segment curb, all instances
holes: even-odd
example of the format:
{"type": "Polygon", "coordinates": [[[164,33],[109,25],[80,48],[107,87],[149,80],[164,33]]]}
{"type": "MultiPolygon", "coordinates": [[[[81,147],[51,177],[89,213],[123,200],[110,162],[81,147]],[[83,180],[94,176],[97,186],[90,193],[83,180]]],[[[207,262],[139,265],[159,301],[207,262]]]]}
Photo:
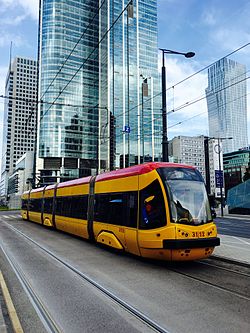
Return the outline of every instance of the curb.
{"type": "Polygon", "coordinates": [[[250,268],[250,264],[246,262],[242,261],[238,261],[227,257],[223,257],[214,255],[211,255],[210,258],[216,260],[225,262],[233,264],[240,266],[247,267],[245,268],[250,268]]]}
{"type": "Polygon", "coordinates": [[[0,272],[0,286],[2,290],[3,296],[6,303],[7,308],[10,319],[13,327],[13,331],[16,333],[24,333],[18,317],[10,295],[6,284],[1,271],[0,272]]]}

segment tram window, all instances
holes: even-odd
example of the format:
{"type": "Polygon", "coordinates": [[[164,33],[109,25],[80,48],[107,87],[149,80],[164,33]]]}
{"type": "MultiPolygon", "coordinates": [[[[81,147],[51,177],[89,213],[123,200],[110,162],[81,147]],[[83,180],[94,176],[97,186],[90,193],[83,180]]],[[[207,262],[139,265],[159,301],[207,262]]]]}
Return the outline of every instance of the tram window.
{"type": "Polygon", "coordinates": [[[85,196],[75,196],[71,197],[71,212],[70,216],[74,218],[85,219],[87,219],[87,209],[88,201],[88,197],[87,195],[85,196]]]}
{"type": "Polygon", "coordinates": [[[95,202],[94,215],[94,219],[97,221],[106,223],[108,222],[109,202],[109,195],[107,194],[97,194],[99,195],[95,195],[95,202]]]}
{"type": "Polygon", "coordinates": [[[53,198],[44,198],[44,213],[51,214],[52,214],[53,204],[53,198]]]}
{"type": "Polygon", "coordinates": [[[124,225],[125,220],[126,218],[125,213],[124,211],[126,206],[125,205],[124,199],[125,199],[123,194],[109,194],[108,207],[108,223],[118,225],[124,225]]]}
{"type": "Polygon", "coordinates": [[[30,211],[39,212],[41,212],[42,200],[43,199],[30,199],[30,211]]]}
{"type": "Polygon", "coordinates": [[[156,180],[140,192],[140,229],[152,229],[160,227],[166,225],[166,213],[162,191],[158,180],[156,180]]]}
{"type": "Polygon", "coordinates": [[[129,227],[137,227],[137,216],[138,198],[138,192],[134,192],[136,193],[129,193],[127,196],[127,207],[128,215],[126,218],[126,225],[129,227]]]}
{"type": "Polygon", "coordinates": [[[22,203],[21,208],[23,210],[27,210],[28,200],[26,199],[22,199],[22,203]]]}
{"type": "Polygon", "coordinates": [[[133,193],[113,193],[101,194],[95,195],[95,210],[94,219],[97,221],[117,225],[132,227],[137,227],[137,192],[133,193]]]}

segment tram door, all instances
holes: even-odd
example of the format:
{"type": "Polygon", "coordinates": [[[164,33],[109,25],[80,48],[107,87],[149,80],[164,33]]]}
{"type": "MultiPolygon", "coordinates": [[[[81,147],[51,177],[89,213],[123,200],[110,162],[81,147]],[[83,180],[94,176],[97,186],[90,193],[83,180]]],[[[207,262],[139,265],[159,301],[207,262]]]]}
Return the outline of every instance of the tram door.
{"type": "Polygon", "coordinates": [[[140,255],[138,244],[137,235],[138,232],[137,227],[138,205],[138,192],[136,191],[134,192],[130,192],[126,194],[126,219],[125,238],[126,246],[129,252],[138,255],[140,255]]]}

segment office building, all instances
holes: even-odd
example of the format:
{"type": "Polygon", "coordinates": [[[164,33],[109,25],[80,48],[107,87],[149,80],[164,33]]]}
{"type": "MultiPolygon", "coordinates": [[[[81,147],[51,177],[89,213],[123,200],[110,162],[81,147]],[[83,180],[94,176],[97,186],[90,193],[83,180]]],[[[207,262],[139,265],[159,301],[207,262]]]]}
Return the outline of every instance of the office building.
{"type": "Polygon", "coordinates": [[[208,109],[209,131],[209,136],[217,138],[228,137],[232,137],[232,140],[223,141],[224,153],[235,151],[248,145],[247,130],[247,107],[246,66],[229,59],[223,58],[211,66],[208,70],[208,86],[206,90],[207,105],[208,109]]]}
{"type": "Polygon", "coordinates": [[[240,184],[244,181],[244,177],[246,173],[250,172],[250,147],[244,147],[246,148],[240,150],[229,153],[223,154],[224,173],[225,181],[226,192],[233,187],[240,184]]]}
{"type": "Polygon", "coordinates": [[[204,136],[191,137],[187,136],[179,136],[173,138],[169,143],[169,155],[174,157],[175,162],[189,165],[196,166],[201,173],[205,180],[206,175],[205,168],[205,163],[204,140],[204,136]]]}
{"type": "Polygon", "coordinates": [[[17,160],[24,154],[29,151],[34,151],[34,146],[36,131],[36,118],[37,96],[37,62],[34,60],[21,57],[16,57],[10,64],[6,79],[5,93],[6,97],[4,108],[2,161],[1,180],[1,197],[6,199],[8,191],[8,179],[13,173],[15,169],[17,160]]]}
{"type": "Polygon", "coordinates": [[[149,160],[160,160],[161,144],[161,117],[160,96],[156,97],[160,90],[160,82],[158,72],[157,27],[157,0],[135,0],[132,5],[122,0],[114,0],[100,1],[98,8],[97,1],[83,0],[65,3],[57,0],[42,0],[40,7],[41,11],[39,41],[39,53],[40,81],[39,98],[42,102],[39,112],[38,134],[38,165],[37,170],[42,183],[46,184],[84,176],[149,160]]]}
{"type": "Polygon", "coordinates": [[[208,137],[201,136],[192,137],[186,136],[180,136],[172,138],[169,143],[169,152],[170,158],[173,162],[195,166],[200,171],[207,186],[208,193],[215,195],[216,198],[220,198],[220,188],[224,197],[223,163],[222,146],[222,142],[217,140],[211,139],[208,138],[207,156],[205,150],[205,138],[208,137]]]}

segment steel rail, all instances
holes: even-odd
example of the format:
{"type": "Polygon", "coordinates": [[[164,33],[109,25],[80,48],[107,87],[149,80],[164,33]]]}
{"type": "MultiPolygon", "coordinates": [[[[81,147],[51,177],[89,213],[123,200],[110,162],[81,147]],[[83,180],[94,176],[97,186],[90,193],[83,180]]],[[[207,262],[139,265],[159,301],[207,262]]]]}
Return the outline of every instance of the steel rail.
{"type": "Polygon", "coordinates": [[[38,243],[18,229],[6,222],[3,222],[6,224],[13,230],[29,241],[34,244],[40,249],[57,261],[75,273],[100,291],[106,296],[107,296],[120,306],[147,326],[157,332],[164,333],[170,333],[169,331],[162,327],[157,323],[146,315],[131,305],[126,302],[103,286],[65,261],[43,246],[38,243]]]}
{"type": "Polygon", "coordinates": [[[49,313],[48,311],[33,289],[25,276],[25,275],[19,266],[15,261],[6,251],[3,247],[4,246],[0,245],[1,249],[9,263],[16,275],[24,290],[28,296],[35,310],[48,333],[62,333],[62,331],[52,318],[49,313]]]}
{"type": "MultiPolygon", "coordinates": [[[[195,262],[204,265],[210,266],[216,268],[232,273],[243,276],[250,277],[250,274],[242,272],[240,272],[236,270],[228,268],[212,262],[200,261],[200,260],[195,262]]],[[[228,263],[233,265],[237,267],[247,267],[243,265],[238,265],[234,262],[230,263],[228,261],[228,263]]],[[[217,262],[217,259],[215,259],[215,260],[211,258],[211,260],[209,257],[209,260],[217,262]]],[[[247,268],[249,268],[248,266],[247,268]]]]}

